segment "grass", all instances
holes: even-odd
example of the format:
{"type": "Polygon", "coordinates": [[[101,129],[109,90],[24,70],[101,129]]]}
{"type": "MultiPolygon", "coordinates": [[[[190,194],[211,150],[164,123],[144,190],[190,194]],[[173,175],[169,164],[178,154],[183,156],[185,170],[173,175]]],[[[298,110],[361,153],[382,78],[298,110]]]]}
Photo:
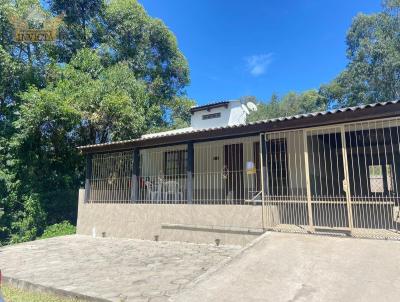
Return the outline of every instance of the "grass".
{"type": "Polygon", "coordinates": [[[59,297],[58,296],[46,293],[42,293],[23,290],[7,285],[3,284],[1,288],[3,294],[6,302],[38,302],[83,302],[83,300],[72,299],[59,297]]]}

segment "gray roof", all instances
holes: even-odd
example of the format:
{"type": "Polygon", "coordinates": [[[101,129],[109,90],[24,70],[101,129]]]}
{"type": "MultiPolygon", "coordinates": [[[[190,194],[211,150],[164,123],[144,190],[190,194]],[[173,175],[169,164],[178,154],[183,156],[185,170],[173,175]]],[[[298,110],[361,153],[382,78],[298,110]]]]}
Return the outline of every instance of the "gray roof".
{"type": "Polygon", "coordinates": [[[216,108],[226,106],[228,106],[231,101],[220,101],[216,102],[210,103],[203,105],[195,106],[190,109],[190,112],[193,113],[197,111],[210,109],[212,108],[216,108]]]}
{"type": "Polygon", "coordinates": [[[106,146],[122,144],[129,143],[140,142],[152,139],[168,137],[172,137],[184,134],[188,134],[204,132],[210,132],[218,130],[227,129],[231,129],[244,128],[256,125],[270,124],[285,121],[305,119],[320,116],[334,115],[340,113],[352,111],[351,112],[359,111],[370,108],[385,106],[392,104],[400,104],[400,99],[395,101],[383,102],[357,106],[335,109],[325,111],[309,113],[295,115],[251,122],[245,124],[235,125],[220,127],[214,127],[199,129],[191,129],[187,131],[183,131],[178,133],[164,133],[162,132],[158,135],[154,134],[154,136],[143,138],[132,139],[107,143],[99,144],[87,145],[78,147],[78,149],[86,149],[94,147],[106,146]]]}

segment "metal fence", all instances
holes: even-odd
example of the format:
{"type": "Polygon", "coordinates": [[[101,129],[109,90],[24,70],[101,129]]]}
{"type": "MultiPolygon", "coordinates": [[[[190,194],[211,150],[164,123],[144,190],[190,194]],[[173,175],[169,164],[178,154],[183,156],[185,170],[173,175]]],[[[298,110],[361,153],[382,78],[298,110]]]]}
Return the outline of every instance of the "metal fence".
{"type": "MultiPolygon", "coordinates": [[[[187,170],[188,154],[186,144],[168,147],[152,148],[140,150],[140,173],[138,177],[138,198],[133,199],[133,183],[132,179],[133,167],[133,152],[122,152],[94,155],[92,159],[92,171],[90,179],[90,196],[88,202],[99,203],[150,203],[155,204],[188,203],[187,170]]],[[[194,164],[192,194],[192,204],[253,204],[262,205],[261,185],[260,156],[260,144],[258,136],[238,139],[215,141],[194,144],[194,164]]]]}
{"type": "Polygon", "coordinates": [[[265,140],[258,136],[194,143],[193,170],[188,169],[188,144],[140,150],[138,175],[134,178],[134,151],[94,155],[91,162],[90,190],[88,202],[97,203],[197,204],[258,206],[262,212],[264,228],[304,232],[331,231],[347,231],[357,236],[388,238],[400,238],[400,200],[399,196],[400,182],[400,118],[324,127],[265,133],[265,140]],[[132,194],[137,180],[137,194],[132,194]],[[188,184],[188,172],[192,181],[188,184]]]}
{"type": "Polygon", "coordinates": [[[251,136],[238,139],[222,140],[194,144],[194,170],[193,203],[198,204],[254,204],[261,205],[262,199],[261,190],[260,147],[259,136],[251,136]]]}
{"type": "Polygon", "coordinates": [[[268,186],[265,196],[266,228],[304,232],[329,231],[347,231],[356,236],[400,239],[399,184],[400,151],[399,130],[399,119],[393,119],[349,124],[329,127],[270,133],[266,134],[267,158],[268,169],[266,174],[268,186]]]}
{"type": "Polygon", "coordinates": [[[124,203],[131,202],[132,177],[133,167],[133,152],[120,152],[94,155],[91,161],[90,190],[88,202],[95,203],[124,203]]]}
{"type": "Polygon", "coordinates": [[[139,189],[139,199],[134,202],[139,203],[152,203],[156,204],[187,203],[187,149],[186,145],[179,145],[170,147],[146,149],[140,151],[140,166],[139,189]]]}

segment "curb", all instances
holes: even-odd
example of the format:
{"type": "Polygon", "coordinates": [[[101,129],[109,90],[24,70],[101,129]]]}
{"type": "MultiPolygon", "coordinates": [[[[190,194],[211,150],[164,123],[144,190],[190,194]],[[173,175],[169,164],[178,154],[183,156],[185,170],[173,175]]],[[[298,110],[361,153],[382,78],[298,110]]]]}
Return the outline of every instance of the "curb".
{"type": "Polygon", "coordinates": [[[67,298],[78,299],[91,302],[112,302],[109,300],[90,296],[69,291],[52,287],[45,286],[37,284],[31,282],[9,277],[2,275],[2,279],[4,283],[15,287],[19,289],[27,290],[37,292],[53,294],[57,296],[67,298]]]}

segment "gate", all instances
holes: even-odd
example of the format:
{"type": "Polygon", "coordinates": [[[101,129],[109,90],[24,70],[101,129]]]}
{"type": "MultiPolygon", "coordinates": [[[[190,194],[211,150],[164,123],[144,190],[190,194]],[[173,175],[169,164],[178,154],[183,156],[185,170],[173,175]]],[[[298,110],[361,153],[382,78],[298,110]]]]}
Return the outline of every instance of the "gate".
{"type": "Polygon", "coordinates": [[[277,132],[265,134],[264,180],[264,224],[267,229],[301,232],[338,232],[355,236],[400,239],[399,184],[400,160],[399,119],[391,119],[307,129],[277,132]]]}

